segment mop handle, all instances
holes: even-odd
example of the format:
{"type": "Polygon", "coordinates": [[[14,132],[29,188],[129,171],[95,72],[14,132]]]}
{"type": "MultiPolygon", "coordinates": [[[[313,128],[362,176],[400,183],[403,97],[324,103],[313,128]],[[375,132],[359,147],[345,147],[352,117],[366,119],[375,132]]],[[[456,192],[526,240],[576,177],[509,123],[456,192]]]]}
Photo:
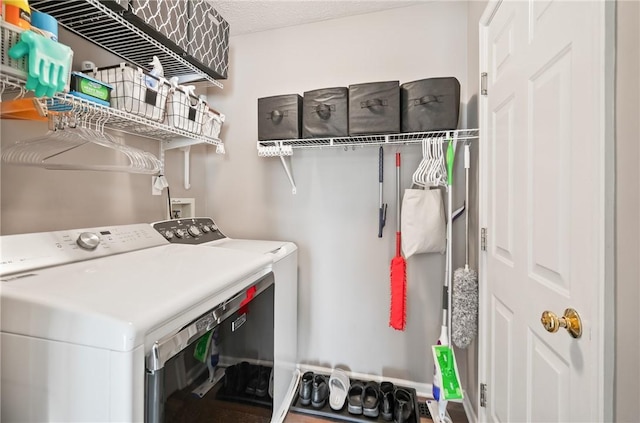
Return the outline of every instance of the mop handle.
{"type": "Polygon", "coordinates": [[[396,197],[397,226],[396,228],[398,233],[400,233],[401,224],[400,223],[400,210],[401,212],[400,201],[401,197],[400,192],[400,170],[401,162],[400,153],[396,153],[396,197]]]}
{"type": "Polygon", "coordinates": [[[383,147],[380,147],[379,150],[379,204],[379,208],[382,209],[383,199],[383,147]]]}
{"type": "Polygon", "coordinates": [[[396,211],[397,215],[396,224],[396,256],[400,256],[401,248],[401,227],[400,214],[401,210],[400,203],[401,196],[400,191],[400,175],[401,157],[399,151],[396,154],[396,211]]]}
{"type": "Polygon", "coordinates": [[[465,174],[465,204],[466,208],[465,217],[465,265],[468,269],[469,257],[469,244],[468,240],[469,232],[469,180],[470,158],[470,148],[468,144],[465,144],[464,156],[465,174]]]}

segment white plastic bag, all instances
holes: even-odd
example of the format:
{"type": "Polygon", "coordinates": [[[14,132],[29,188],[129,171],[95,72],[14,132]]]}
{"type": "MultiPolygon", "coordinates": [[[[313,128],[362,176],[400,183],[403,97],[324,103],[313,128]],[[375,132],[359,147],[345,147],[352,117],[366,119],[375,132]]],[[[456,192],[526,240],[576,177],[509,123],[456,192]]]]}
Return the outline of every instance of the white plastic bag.
{"type": "Polygon", "coordinates": [[[441,189],[406,189],[403,197],[401,213],[401,237],[402,249],[405,259],[415,254],[426,253],[444,253],[446,248],[446,222],[441,189]]]}

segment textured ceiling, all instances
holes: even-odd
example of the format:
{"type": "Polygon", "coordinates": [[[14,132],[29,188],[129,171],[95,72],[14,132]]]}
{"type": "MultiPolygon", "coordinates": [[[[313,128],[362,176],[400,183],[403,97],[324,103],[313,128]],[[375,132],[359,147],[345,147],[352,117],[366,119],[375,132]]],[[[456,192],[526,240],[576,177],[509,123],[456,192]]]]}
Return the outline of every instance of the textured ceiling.
{"type": "Polygon", "coordinates": [[[364,1],[338,0],[312,0],[290,1],[273,0],[267,1],[235,0],[208,0],[230,25],[230,36],[234,36],[290,26],[374,12],[394,8],[410,6],[420,3],[420,1],[406,1],[394,0],[380,1],[376,0],[364,1]]]}

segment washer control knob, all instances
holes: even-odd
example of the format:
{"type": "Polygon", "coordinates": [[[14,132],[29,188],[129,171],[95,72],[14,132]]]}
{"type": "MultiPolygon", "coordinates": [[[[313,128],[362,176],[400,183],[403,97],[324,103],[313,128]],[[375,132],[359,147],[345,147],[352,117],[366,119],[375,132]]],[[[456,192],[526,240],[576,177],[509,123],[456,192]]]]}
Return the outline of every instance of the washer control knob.
{"type": "Polygon", "coordinates": [[[194,225],[193,225],[188,228],[188,232],[191,236],[196,237],[201,235],[201,233],[199,229],[194,225]]]}
{"type": "Polygon", "coordinates": [[[82,249],[89,250],[93,250],[97,248],[100,242],[100,239],[97,234],[90,232],[82,232],[79,236],[76,242],[82,249]]]}
{"type": "Polygon", "coordinates": [[[216,224],[212,224],[211,227],[212,231],[214,231],[218,230],[218,228],[216,224]]]}
{"type": "Polygon", "coordinates": [[[169,230],[163,232],[163,236],[168,240],[171,240],[174,236],[173,232],[169,230]]]}
{"type": "Polygon", "coordinates": [[[202,231],[205,233],[209,233],[210,231],[210,230],[209,226],[205,225],[203,226],[202,227],[202,231]]]}
{"type": "Polygon", "coordinates": [[[185,234],[183,229],[178,229],[175,231],[175,235],[179,238],[183,238],[185,234]]]}

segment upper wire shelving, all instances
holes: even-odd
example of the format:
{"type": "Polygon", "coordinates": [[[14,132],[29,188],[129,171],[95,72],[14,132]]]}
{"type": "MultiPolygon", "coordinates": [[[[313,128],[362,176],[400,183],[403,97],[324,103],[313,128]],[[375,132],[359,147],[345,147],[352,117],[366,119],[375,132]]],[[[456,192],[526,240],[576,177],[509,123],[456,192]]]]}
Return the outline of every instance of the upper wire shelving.
{"type": "Polygon", "coordinates": [[[210,75],[193,65],[179,54],[173,51],[125,19],[122,15],[106,6],[100,0],[68,0],[62,1],[40,0],[31,0],[30,5],[37,10],[50,14],[55,17],[62,26],[71,31],[130,62],[143,69],[147,69],[155,54],[163,65],[165,77],[192,75],[196,74],[219,88],[223,88],[222,84],[210,75]]]}

